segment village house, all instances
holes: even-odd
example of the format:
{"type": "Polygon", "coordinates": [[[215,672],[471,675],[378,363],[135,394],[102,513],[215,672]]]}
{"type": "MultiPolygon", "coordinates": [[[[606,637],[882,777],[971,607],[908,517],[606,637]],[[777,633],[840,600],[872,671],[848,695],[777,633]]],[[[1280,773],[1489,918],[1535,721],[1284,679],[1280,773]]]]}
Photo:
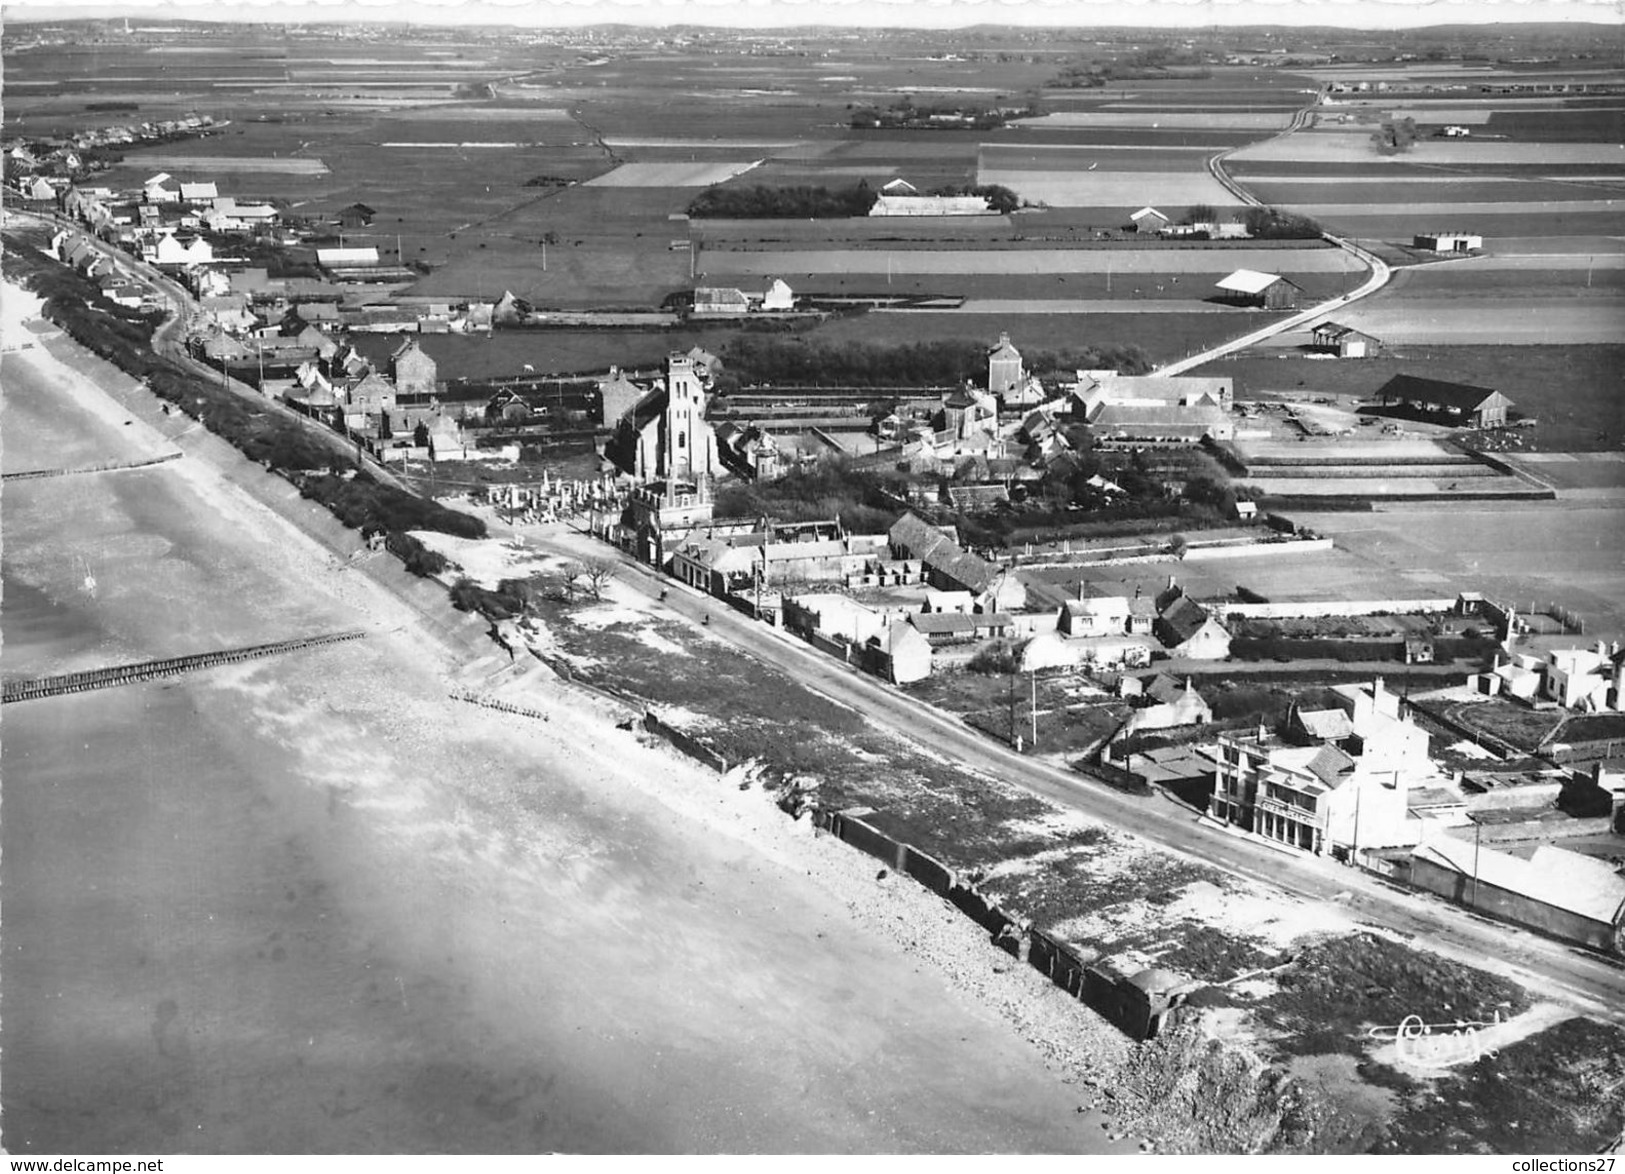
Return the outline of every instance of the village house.
{"type": "Polygon", "coordinates": [[[1057,631],[1068,637],[1120,636],[1128,633],[1131,613],[1129,600],[1124,596],[1082,597],[1076,600],[1067,600],[1060,607],[1057,618],[1057,631]]]}
{"type": "Polygon", "coordinates": [[[1334,354],[1342,358],[1358,358],[1375,357],[1379,349],[1379,341],[1373,336],[1342,324],[1328,321],[1316,325],[1312,331],[1313,347],[1320,351],[1334,354]]]}
{"type": "Polygon", "coordinates": [[[1219,761],[1210,810],[1214,818],[1302,851],[1351,860],[1366,850],[1414,846],[1424,835],[1423,817],[1411,802],[1411,793],[1439,779],[1428,757],[1428,734],[1401,713],[1401,700],[1378,678],[1370,685],[1339,685],[1340,709],[1304,711],[1294,707],[1281,730],[1221,734],[1219,761]]]}
{"type": "Polygon", "coordinates": [[[415,340],[407,339],[392,354],[390,360],[391,376],[399,393],[413,395],[433,395],[437,390],[437,365],[434,359],[425,353],[415,340]]]}
{"type": "Polygon", "coordinates": [[[790,286],[781,279],[775,278],[769,285],[762,298],[761,309],[768,312],[789,311],[794,309],[795,299],[790,286]]]}
{"type": "Polygon", "coordinates": [[[1512,400],[1492,389],[1402,374],[1393,377],[1378,390],[1377,399],[1383,407],[1396,406],[1458,426],[1473,428],[1498,428],[1506,426],[1512,400]]]}
{"type": "Polygon", "coordinates": [[[1182,686],[1160,674],[1152,686],[1144,690],[1142,695],[1153,699],[1152,704],[1133,710],[1115,736],[1114,740],[1138,733],[1209,724],[1213,719],[1211,707],[1195,688],[1190,678],[1186,678],[1182,686]]]}
{"type": "Polygon", "coordinates": [[[1227,658],[1230,651],[1230,635],[1220,621],[1171,582],[1169,589],[1158,600],[1158,614],[1152,630],[1172,656],[1188,659],[1215,660],[1227,658]]]}

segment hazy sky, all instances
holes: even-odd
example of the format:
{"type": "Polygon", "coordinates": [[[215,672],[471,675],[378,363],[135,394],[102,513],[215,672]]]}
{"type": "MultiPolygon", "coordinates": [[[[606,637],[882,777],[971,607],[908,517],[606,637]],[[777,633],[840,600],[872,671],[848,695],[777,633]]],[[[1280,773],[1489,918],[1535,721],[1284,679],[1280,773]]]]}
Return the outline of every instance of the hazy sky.
{"type": "Polygon", "coordinates": [[[115,4],[104,0],[14,0],[0,8],[4,16],[26,20],[68,16],[159,16],[267,21],[408,19],[425,24],[492,23],[532,26],[569,26],[598,23],[703,24],[743,27],[779,27],[808,24],[949,27],[986,23],[1071,26],[1128,25],[1167,27],[1230,24],[1334,25],[1373,28],[1504,21],[1625,21],[1625,0],[1146,0],[414,0],[408,4],[393,0],[168,0],[115,4]]]}

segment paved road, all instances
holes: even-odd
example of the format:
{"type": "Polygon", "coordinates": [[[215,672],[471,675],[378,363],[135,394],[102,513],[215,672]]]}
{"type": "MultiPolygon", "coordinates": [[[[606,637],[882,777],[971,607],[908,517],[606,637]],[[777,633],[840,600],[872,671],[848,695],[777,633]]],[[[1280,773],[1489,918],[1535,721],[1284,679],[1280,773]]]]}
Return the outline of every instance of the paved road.
{"type": "MultiPolygon", "coordinates": [[[[1257,839],[1222,829],[1168,798],[1127,796],[1092,778],[1014,753],[948,716],[778,631],[749,619],[623,555],[623,583],[655,599],[666,589],[665,606],[676,616],[695,622],[708,615],[710,631],[835,701],[850,706],[904,738],[1050,800],[1197,860],[1304,897],[1342,905],[1356,921],[1415,938],[1444,955],[1510,976],[1539,994],[1625,1025],[1625,966],[1450,907],[1429,897],[1409,893],[1354,868],[1276,848],[1257,839]]],[[[612,549],[586,535],[561,528],[527,528],[516,532],[557,552],[573,556],[609,557],[612,549]]]]}
{"type": "MultiPolygon", "coordinates": [[[[1177,375],[1229,354],[1237,352],[1314,321],[1334,311],[1370,296],[1385,287],[1393,274],[1390,267],[1374,254],[1351,241],[1328,233],[1323,238],[1371,269],[1367,281],[1355,290],[1263,327],[1239,338],[1155,370],[1152,374],[1166,376],[1177,375]]],[[[1265,204],[1234,180],[1223,167],[1224,159],[1237,148],[1231,148],[1209,157],[1207,166],[1214,179],[1245,205],[1262,208],[1265,204]]],[[[1303,128],[1314,109],[1312,105],[1296,112],[1290,125],[1272,139],[1285,137],[1303,128]]]]}

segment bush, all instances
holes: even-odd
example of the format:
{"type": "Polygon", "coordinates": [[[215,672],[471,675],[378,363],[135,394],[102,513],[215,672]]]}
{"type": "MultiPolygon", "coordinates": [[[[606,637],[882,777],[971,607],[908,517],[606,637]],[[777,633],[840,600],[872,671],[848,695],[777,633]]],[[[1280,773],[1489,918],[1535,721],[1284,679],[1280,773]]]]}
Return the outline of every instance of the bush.
{"type": "Polygon", "coordinates": [[[1000,640],[987,644],[971,657],[966,666],[970,671],[990,675],[1005,675],[1014,673],[1018,666],[1015,645],[1008,641],[1000,640]]]}

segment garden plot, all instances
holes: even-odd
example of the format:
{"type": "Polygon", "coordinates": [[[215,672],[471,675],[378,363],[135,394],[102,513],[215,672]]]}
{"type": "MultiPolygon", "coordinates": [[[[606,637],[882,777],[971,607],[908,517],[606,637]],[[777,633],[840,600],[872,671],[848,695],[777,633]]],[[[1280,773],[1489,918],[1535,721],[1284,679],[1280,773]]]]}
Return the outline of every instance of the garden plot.
{"type": "Polygon", "coordinates": [[[1200,112],[1156,110],[1103,109],[1098,111],[1063,111],[1021,120],[1016,124],[1023,127],[1060,128],[1237,129],[1280,130],[1289,125],[1291,114],[1285,111],[1261,112],[1232,110],[1200,112]]]}
{"type": "Polygon", "coordinates": [[[604,187],[657,188],[701,188],[723,183],[760,165],[761,160],[725,163],[695,162],[635,163],[623,164],[602,176],[586,181],[586,186],[604,187]]]}
{"type": "Polygon", "coordinates": [[[978,184],[1001,185],[1013,190],[1025,200],[1063,207],[1133,208],[1146,204],[1185,206],[1202,203],[1218,206],[1234,206],[1237,199],[1205,171],[1118,172],[1104,169],[1096,171],[1056,170],[1015,170],[983,166],[978,168],[978,184]]]}

